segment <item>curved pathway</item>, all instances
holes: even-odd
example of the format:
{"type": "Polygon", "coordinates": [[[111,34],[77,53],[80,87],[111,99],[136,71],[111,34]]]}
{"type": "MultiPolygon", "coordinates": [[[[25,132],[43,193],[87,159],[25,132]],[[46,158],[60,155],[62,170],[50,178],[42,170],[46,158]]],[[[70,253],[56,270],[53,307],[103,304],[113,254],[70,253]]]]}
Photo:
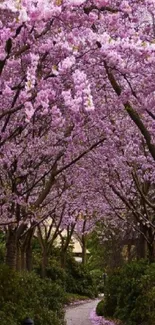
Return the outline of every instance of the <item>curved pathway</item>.
{"type": "Polygon", "coordinates": [[[90,318],[90,314],[92,310],[96,307],[97,304],[100,300],[101,299],[97,299],[86,303],[81,304],[77,306],[67,307],[66,312],[65,318],[67,323],[67,325],[92,325],[92,324],[89,318],[90,318]]]}

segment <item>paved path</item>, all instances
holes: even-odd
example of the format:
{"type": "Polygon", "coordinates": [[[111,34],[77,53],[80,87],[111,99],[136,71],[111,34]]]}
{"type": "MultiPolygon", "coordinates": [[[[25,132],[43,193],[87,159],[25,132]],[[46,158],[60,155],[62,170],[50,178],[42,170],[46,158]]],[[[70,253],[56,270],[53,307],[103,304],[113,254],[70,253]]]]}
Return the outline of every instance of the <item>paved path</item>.
{"type": "Polygon", "coordinates": [[[89,319],[91,311],[95,308],[97,304],[100,300],[101,299],[97,299],[90,302],[86,303],[73,307],[67,307],[66,312],[66,316],[65,316],[67,323],[67,325],[92,325],[91,321],[89,319]]]}

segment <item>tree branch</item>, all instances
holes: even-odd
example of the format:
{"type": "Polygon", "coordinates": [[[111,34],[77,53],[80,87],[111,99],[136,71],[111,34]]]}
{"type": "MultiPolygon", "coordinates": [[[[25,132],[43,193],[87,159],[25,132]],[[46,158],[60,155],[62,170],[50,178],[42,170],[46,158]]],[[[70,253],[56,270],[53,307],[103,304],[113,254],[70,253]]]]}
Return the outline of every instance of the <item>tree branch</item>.
{"type": "MultiPolygon", "coordinates": [[[[124,106],[126,111],[132,120],[138,128],[145,139],[146,142],[151,155],[155,161],[155,144],[152,144],[151,141],[151,136],[149,132],[144,124],[141,119],[139,115],[136,110],[133,109],[133,108],[128,101],[124,104],[124,106]]],[[[106,63],[106,61],[104,64],[106,72],[107,72],[108,78],[110,82],[113,89],[118,96],[120,96],[122,92],[122,90],[111,71],[109,71],[109,69],[106,63]]]]}

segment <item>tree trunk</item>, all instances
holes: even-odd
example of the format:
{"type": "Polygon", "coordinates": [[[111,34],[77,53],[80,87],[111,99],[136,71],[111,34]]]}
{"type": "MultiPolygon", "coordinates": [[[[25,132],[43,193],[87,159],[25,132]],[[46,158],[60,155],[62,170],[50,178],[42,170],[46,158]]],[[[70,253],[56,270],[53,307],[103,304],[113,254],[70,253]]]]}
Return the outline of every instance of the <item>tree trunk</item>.
{"type": "Polygon", "coordinates": [[[27,233],[26,249],[26,267],[27,271],[31,271],[32,269],[32,240],[34,233],[35,228],[33,226],[32,230],[31,228],[28,234],[27,233]]]}
{"type": "Polygon", "coordinates": [[[131,262],[132,258],[131,250],[132,246],[131,243],[128,243],[127,246],[127,258],[128,262],[131,262]]]}
{"type": "Polygon", "coordinates": [[[41,271],[42,277],[45,277],[46,275],[46,270],[48,266],[48,257],[47,250],[44,248],[42,251],[42,273],[41,271]]]}
{"type": "Polygon", "coordinates": [[[22,248],[21,246],[21,270],[25,270],[26,268],[26,264],[25,251],[25,247],[24,244],[22,248]]]}
{"type": "Polygon", "coordinates": [[[154,230],[151,228],[149,228],[148,231],[148,235],[149,243],[147,243],[148,253],[148,258],[150,262],[151,263],[155,261],[155,249],[154,234],[154,230]]]}
{"type": "Polygon", "coordinates": [[[148,258],[150,263],[153,263],[155,260],[155,250],[154,243],[150,243],[152,244],[148,244],[148,258]]]}
{"type": "Polygon", "coordinates": [[[21,254],[19,242],[17,244],[17,249],[16,264],[16,269],[17,271],[21,271],[21,254]]]}
{"type": "Polygon", "coordinates": [[[28,272],[32,271],[32,251],[31,242],[30,242],[26,249],[26,267],[27,271],[30,271],[28,272]]]}
{"type": "Polygon", "coordinates": [[[67,250],[66,249],[62,249],[61,254],[61,267],[64,268],[65,268],[66,264],[66,256],[67,250]]]}
{"type": "Polygon", "coordinates": [[[17,244],[16,231],[12,229],[10,228],[12,227],[9,227],[7,235],[6,246],[6,264],[12,269],[16,269],[16,264],[17,248],[17,244]]]}
{"type": "MultiPolygon", "coordinates": [[[[142,235],[140,232],[139,237],[137,240],[137,246],[136,244],[137,248],[136,246],[137,250],[137,259],[141,259],[146,258],[146,240],[143,235],[143,233],[142,235]]],[[[146,235],[146,231],[144,227],[142,225],[142,229],[141,229],[144,234],[146,235]]]]}
{"type": "Polygon", "coordinates": [[[82,237],[82,264],[85,265],[86,263],[86,257],[87,259],[86,252],[86,239],[84,235],[82,237]]]}

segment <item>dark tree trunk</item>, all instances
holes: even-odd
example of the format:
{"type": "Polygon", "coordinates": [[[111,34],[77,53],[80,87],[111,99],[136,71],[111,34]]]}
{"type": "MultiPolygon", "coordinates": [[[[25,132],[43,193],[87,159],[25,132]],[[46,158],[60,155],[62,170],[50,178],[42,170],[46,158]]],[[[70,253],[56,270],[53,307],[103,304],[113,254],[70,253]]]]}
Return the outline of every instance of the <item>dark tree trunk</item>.
{"type": "Polygon", "coordinates": [[[9,227],[7,235],[6,246],[6,264],[12,269],[16,269],[16,264],[17,248],[17,244],[16,231],[12,229],[10,228],[12,227],[9,227]]]}
{"type": "Polygon", "coordinates": [[[42,270],[41,274],[42,272],[42,277],[45,277],[46,275],[46,270],[48,266],[48,256],[47,251],[44,247],[44,250],[42,252],[42,270]]]}
{"type": "Polygon", "coordinates": [[[132,259],[131,249],[132,247],[131,243],[128,243],[127,248],[127,259],[129,263],[132,259]]]}
{"type": "Polygon", "coordinates": [[[16,269],[17,271],[21,271],[21,252],[19,242],[17,244],[17,249],[16,264],[16,269]]]}
{"type": "Polygon", "coordinates": [[[84,235],[82,237],[82,264],[85,265],[86,263],[86,257],[87,259],[86,252],[86,239],[84,235]]]}
{"type": "Polygon", "coordinates": [[[71,227],[71,229],[69,225],[67,228],[67,235],[65,240],[63,237],[62,235],[61,237],[61,241],[62,239],[61,246],[61,267],[64,268],[65,268],[66,264],[67,252],[69,245],[71,241],[71,240],[74,230],[76,223],[74,223],[71,227]]]}
{"type": "Polygon", "coordinates": [[[148,244],[148,258],[150,263],[154,262],[155,260],[155,250],[154,243],[150,243],[152,244],[148,244]]]}
{"type": "Polygon", "coordinates": [[[27,246],[26,251],[26,267],[27,271],[32,271],[32,248],[31,243],[27,246]]]}
{"type": "Polygon", "coordinates": [[[27,233],[26,248],[26,267],[27,271],[31,271],[32,269],[32,240],[34,233],[35,228],[33,226],[32,230],[31,228],[28,234],[27,233]]]}
{"type": "Polygon", "coordinates": [[[23,245],[21,248],[21,270],[25,270],[26,268],[26,263],[25,252],[25,248],[23,245]]]}
{"type": "Polygon", "coordinates": [[[136,246],[137,250],[137,259],[141,259],[146,258],[146,238],[145,240],[144,235],[146,235],[146,230],[144,226],[141,226],[141,229],[143,233],[142,235],[140,232],[139,237],[137,240],[137,246],[136,244],[137,248],[136,246]]]}
{"type": "Polygon", "coordinates": [[[149,228],[148,231],[148,235],[149,243],[147,243],[148,253],[148,258],[151,263],[155,261],[155,250],[154,235],[154,230],[151,228],[149,228]]]}
{"type": "Polygon", "coordinates": [[[66,256],[67,250],[66,249],[62,249],[61,254],[61,267],[64,268],[65,268],[66,264],[66,256]]]}

